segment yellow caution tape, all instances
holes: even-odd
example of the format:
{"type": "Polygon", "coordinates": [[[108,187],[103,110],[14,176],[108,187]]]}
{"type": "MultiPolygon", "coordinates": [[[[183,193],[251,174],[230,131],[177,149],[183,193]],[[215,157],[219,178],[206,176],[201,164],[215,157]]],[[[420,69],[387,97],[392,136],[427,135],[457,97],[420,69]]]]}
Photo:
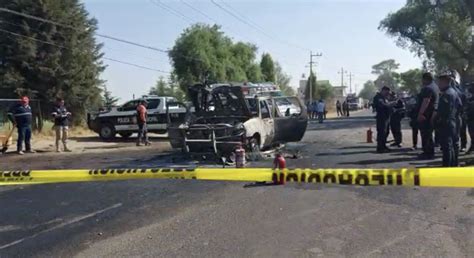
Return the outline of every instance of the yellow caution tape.
{"type": "Polygon", "coordinates": [[[140,179],[185,179],[208,180],[239,181],[257,182],[262,181],[272,181],[277,182],[282,177],[288,182],[337,184],[346,185],[383,185],[406,186],[437,187],[474,187],[474,167],[465,167],[463,168],[431,168],[409,169],[295,169],[275,170],[264,168],[246,168],[242,169],[230,168],[185,168],[181,169],[171,168],[141,169],[104,169],[82,170],[35,170],[13,171],[0,171],[0,185],[40,184],[51,183],[98,181],[140,179]]]}

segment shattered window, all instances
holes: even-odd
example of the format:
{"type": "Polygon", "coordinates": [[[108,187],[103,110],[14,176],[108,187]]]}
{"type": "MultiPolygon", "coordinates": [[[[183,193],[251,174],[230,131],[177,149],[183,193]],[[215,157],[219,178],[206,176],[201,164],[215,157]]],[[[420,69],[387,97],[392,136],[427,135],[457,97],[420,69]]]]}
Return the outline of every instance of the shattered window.
{"type": "Polygon", "coordinates": [[[258,103],[257,99],[251,98],[247,98],[249,99],[246,99],[247,104],[250,111],[252,115],[253,116],[257,116],[258,114],[258,103]]]}
{"type": "Polygon", "coordinates": [[[270,116],[270,112],[267,105],[265,101],[261,101],[260,104],[261,111],[262,117],[263,119],[268,118],[272,117],[270,116]]]}

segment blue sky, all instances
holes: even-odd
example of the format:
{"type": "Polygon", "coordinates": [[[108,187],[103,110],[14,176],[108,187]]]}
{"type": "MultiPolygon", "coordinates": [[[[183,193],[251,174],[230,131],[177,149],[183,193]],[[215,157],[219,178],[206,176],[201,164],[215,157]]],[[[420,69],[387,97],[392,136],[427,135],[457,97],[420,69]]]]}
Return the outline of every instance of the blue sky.
{"type": "MultiPolygon", "coordinates": [[[[227,8],[232,7],[264,30],[265,34],[243,23],[221,10],[209,0],[182,0],[201,11],[219,23],[226,34],[235,40],[255,43],[259,49],[259,53],[268,52],[281,64],[285,72],[292,76],[292,85],[297,86],[302,73],[308,74],[309,52],[303,48],[324,53],[318,60],[317,73],[319,79],[330,80],[333,85],[340,85],[341,77],[338,73],[341,67],[354,74],[353,84],[359,91],[364,82],[375,78],[370,74],[372,65],[386,59],[393,58],[401,64],[401,71],[421,66],[421,61],[407,50],[397,47],[393,39],[377,29],[379,23],[388,13],[396,11],[404,4],[406,0],[315,0],[311,1],[295,0],[245,0],[214,0],[219,4],[227,8]]],[[[186,5],[180,0],[162,0],[163,3],[185,15],[183,19],[156,5],[147,0],[84,0],[85,5],[91,16],[98,20],[100,33],[122,38],[163,49],[171,48],[177,38],[185,28],[196,22],[201,22],[213,24],[215,23],[186,5]]],[[[146,70],[108,61],[104,61],[108,66],[103,75],[109,89],[124,102],[134,95],[139,96],[146,93],[159,77],[168,75],[146,70]]],[[[105,39],[99,38],[105,45],[104,50],[106,56],[112,58],[171,72],[172,68],[166,54],[139,48],[105,39]]]]}

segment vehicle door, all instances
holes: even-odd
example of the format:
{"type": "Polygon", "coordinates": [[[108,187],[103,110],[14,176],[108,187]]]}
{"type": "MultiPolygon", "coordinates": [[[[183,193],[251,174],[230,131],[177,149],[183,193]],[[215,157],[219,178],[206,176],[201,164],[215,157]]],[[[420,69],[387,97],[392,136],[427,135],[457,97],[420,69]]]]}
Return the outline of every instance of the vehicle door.
{"type": "Polygon", "coordinates": [[[147,107],[147,129],[151,131],[161,130],[165,130],[166,128],[166,122],[167,120],[166,115],[166,111],[163,106],[164,106],[161,99],[157,98],[155,99],[147,99],[148,102],[147,107]]]}
{"type": "Polygon", "coordinates": [[[303,137],[305,133],[307,126],[308,118],[306,109],[300,100],[296,97],[274,97],[273,100],[274,113],[275,131],[275,142],[293,142],[300,141],[303,137]]]}
{"type": "Polygon", "coordinates": [[[136,109],[139,103],[139,100],[133,100],[128,102],[127,102],[117,109],[116,114],[113,114],[115,122],[114,124],[115,126],[116,131],[122,131],[137,130],[136,120],[136,116],[137,112],[136,109]]]}
{"type": "Polygon", "coordinates": [[[269,103],[270,99],[266,100],[259,100],[260,106],[261,130],[261,139],[262,147],[265,146],[270,146],[273,142],[274,138],[275,128],[274,120],[272,114],[271,103],[269,103]]]}

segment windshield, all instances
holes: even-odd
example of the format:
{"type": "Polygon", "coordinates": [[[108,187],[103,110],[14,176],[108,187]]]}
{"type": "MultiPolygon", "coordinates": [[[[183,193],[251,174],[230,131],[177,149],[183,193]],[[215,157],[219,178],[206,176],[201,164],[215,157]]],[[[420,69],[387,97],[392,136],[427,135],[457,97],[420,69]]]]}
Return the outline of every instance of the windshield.
{"type": "Polygon", "coordinates": [[[474,0],[76,0],[0,0],[0,258],[7,257],[412,257],[474,257],[474,0]]]}

